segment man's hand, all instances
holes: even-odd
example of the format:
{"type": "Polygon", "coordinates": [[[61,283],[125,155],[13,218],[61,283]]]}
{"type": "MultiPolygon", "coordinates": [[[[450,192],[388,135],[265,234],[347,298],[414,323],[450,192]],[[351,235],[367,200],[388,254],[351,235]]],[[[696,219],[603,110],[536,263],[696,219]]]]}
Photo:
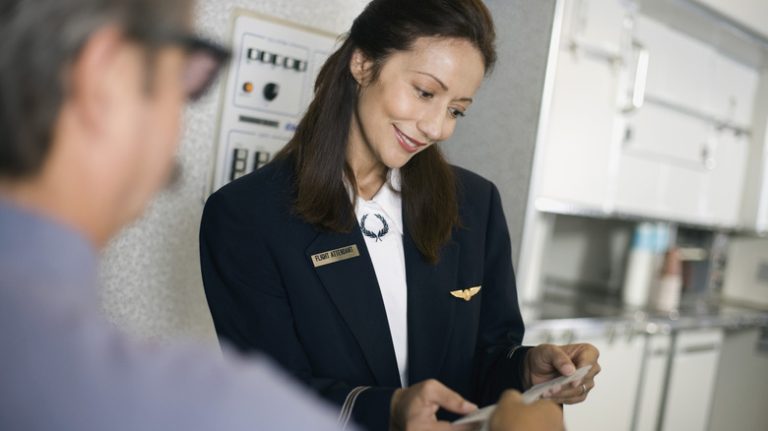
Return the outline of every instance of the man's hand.
{"type": "Polygon", "coordinates": [[[391,403],[390,431],[448,431],[452,429],[449,422],[437,420],[436,413],[441,408],[462,415],[470,413],[476,410],[477,406],[465,400],[461,396],[434,379],[430,379],[409,387],[398,389],[393,395],[391,403]]]}
{"type": "Polygon", "coordinates": [[[593,365],[588,374],[580,381],[576,381],[547,397],[558,403],[567,404],[576,404],[585,400],[590,390],[595,387],[594,376],[600,372],[601,368],[597,361],[599,356],[599,351],[590,344],[574,344],[559,346],[548,344],[542,344],[528,351],[525,363],[526,370],[524,374],[528,379],[528,387],[553,379],[562,375],[572,375],[576,369],[589,365],[593,365]]]}
{"type": "Polygon", "coordinates": [[[528,405],[523,404],[521,394],[511,389],[503,394],[490,420],[490,431],[560,431],[564,430],[562,409],[551,400],[540,400],[528,405]]]}

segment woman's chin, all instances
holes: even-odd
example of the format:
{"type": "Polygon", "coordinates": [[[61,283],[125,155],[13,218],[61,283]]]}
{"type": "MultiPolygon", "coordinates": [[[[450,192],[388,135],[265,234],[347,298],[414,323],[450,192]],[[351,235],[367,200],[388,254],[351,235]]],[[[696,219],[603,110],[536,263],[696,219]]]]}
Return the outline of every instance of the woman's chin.
{"type": "Polygon", "coordinates": [[[411,154],[407,154],[404,152],[400,152],[397,154],[390,154],[382,158],[382,162],[387,168],[392,169],[399,169],[406,165],[413,157],[417,153],[411,154]]]}

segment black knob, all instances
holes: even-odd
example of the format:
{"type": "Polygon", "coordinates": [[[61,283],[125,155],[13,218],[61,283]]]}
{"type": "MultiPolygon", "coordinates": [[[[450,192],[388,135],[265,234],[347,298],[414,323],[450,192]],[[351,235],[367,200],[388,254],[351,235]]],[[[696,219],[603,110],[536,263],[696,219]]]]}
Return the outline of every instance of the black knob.
{"type": "Polygon", "coordinates": [[[279,92],[279,85],[275,83],[269,83],[264,87],[263,91],[263,94],[264,98],[268,101],[273,101],[278,96],[279,92]]]}

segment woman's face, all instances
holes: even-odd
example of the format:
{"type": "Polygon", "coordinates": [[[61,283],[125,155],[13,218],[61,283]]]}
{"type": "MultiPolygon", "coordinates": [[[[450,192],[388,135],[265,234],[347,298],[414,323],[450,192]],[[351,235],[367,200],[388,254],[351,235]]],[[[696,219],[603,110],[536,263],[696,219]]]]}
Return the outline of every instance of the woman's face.
{"type": "Polygon", "coordinates": [[[467,40],[423,37],[416,40],[411,50],[394,52],[382,65],[378,78],[371,82],[371,72],[373,63],[358,51],[353,56],[350,66],[353,75],[361,86],[356,114],[353,118],[350,137],[351,157],[369,157],[373,163],[384,164],[388,168],[399,168],[406,164],[414,155],[434,144],[447,139],[452,135],[457,122],[465,115],[484,76],[484,63],[480,52],[467,40]]]}

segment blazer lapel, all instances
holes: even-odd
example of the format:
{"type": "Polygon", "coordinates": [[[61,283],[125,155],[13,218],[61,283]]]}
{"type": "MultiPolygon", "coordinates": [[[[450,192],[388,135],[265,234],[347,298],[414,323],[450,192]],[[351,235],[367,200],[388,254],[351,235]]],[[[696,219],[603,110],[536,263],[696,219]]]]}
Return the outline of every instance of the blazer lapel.
{"type": "Polygon", "coordinates": [[[425,261],[406,228],[403,238],[408,290],[409,383],[416,383],[425,379],[437,377],[443,363],[452,331],[455,300],[449,292],[455,288],[457,281],[459,250],[459,244],[452,241],[443,247],[440,260],[436,266],[425,261]]]}
{"type": "Polygon", "coordinates": [[[349,233],[320,232],[306,250],[307,259],[311,262],[312,256],[352,245],[357,245],[360,256],[339,261],[315,268],[317,275],[359,344],[378,384],[382,386],[400,387],[400,379],[386,313],[373,266],[362,236],[358,228],[349,233]]]}

